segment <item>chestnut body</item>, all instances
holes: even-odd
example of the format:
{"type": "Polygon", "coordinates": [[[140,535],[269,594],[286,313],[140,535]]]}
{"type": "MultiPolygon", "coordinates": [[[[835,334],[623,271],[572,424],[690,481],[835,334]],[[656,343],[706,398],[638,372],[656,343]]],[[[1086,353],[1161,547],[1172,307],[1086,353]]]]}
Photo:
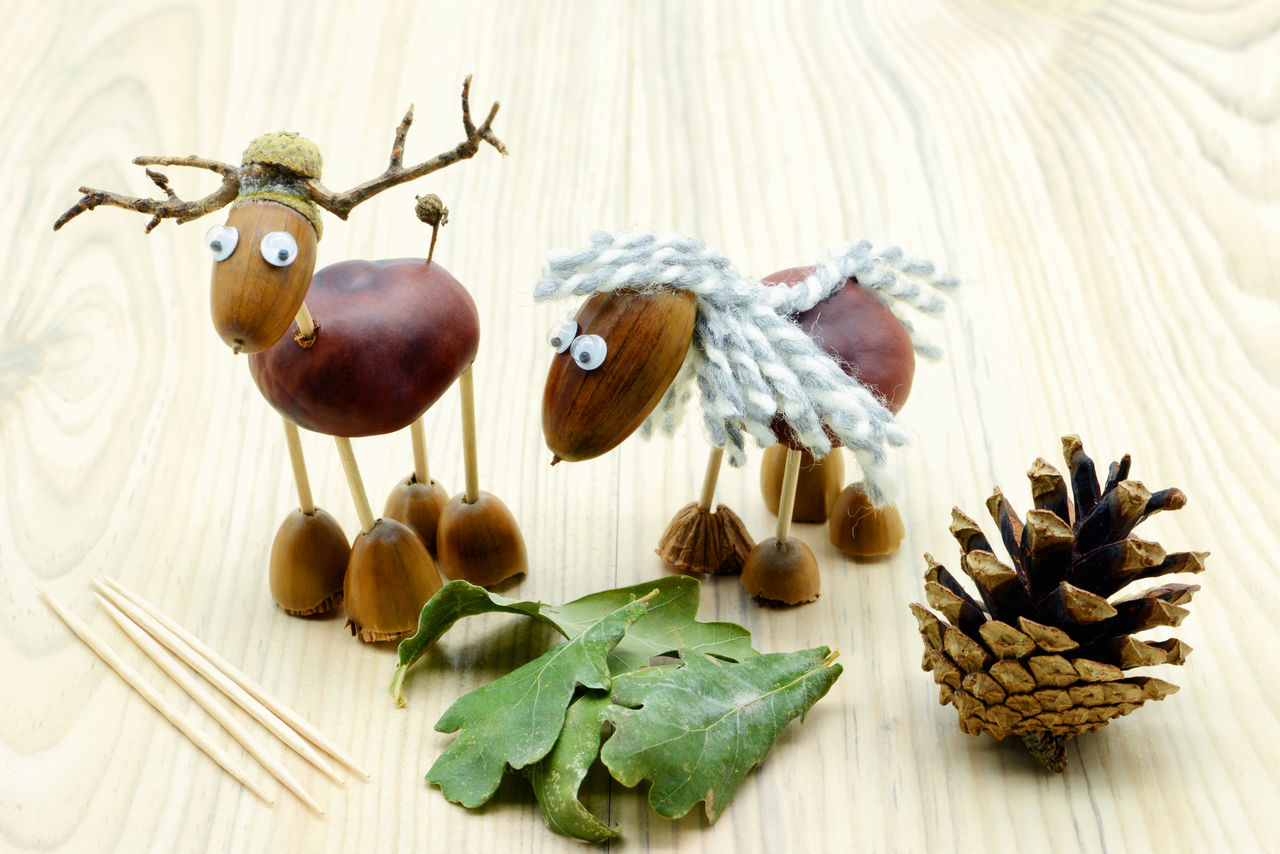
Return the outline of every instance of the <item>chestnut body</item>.
{"type": "Polygon", "coordinates": [[[269,349],[250,357],[250,371],[262,394],[284,417],[311,431],[337,436],[354,437],[386,434],[408,426],[430,407],[474,360],[479,344],[479,317],[470,295],[446,269],[419,258],[376,261],[353,260],[331,265],[315,273],[305,299],[319,329],[312,346],[304,348],[288,333],[269,349]]]}
{"type": "MultiPolygon", "coordinates": [[[[854,279],[849,279],[828,298],[794,317],[795,322],[824,350],[837,360],[846,374],[860,382],[883,400],[888,409],[896,414],[905,403],[910,392],[915,368],[914,350],[909,334],[898,319],[871,290],[862,286],[854,279]]],[[[813,272],[813,266],[783,269],[761,280],[767,284],[792,284],[802,280],[813,272]]],[[[789,447],[800,448],[780,418],[776,418],[771,426],[779,441],[789,447]]],[[[838,447],[838,439],[828,431],[834,445],[838,447]]]]}

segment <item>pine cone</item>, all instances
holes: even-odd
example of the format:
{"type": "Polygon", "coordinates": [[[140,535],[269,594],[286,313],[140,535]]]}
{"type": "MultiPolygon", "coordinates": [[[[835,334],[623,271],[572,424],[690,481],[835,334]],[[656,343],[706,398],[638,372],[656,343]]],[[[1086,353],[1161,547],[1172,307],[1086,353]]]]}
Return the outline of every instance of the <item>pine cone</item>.
{"type": "Polygon", "coordinates": [[[926,555],[926,597],[945,620],[918,604],[911,604],[926,646],[923,665],[940,687],[940,703],[956,706],[962,731],[975,735],[984,732],[999,741],[1011,734],[1020,736],[1031,753],[1054,772],[1066,768],[1065,742],[1177,690],[1175,685],[1153,677],[1124,675],[1124,671],[1150,665],[1183,663],[1191,648],[1176,639],[1145,643],[1132,635],[1157,626],[1177,626],[1188,613],[1183,607],[1200,586],[1170,583],[1110,601],[1111,597],[1135,581],[1174,573],[1203,571],[1206,552],[1167,553],[1160,545],[1131,536],[1133,528],[1155,512],[1183,508],[1187,497],[1177,488],[1151,493],[1139,482],[1128,480],[1130,457],[1112,464],[1102,487],[1077,435],[1062,439],[1074,497],[1059,472],[1040,458],[1028,470],[1035,506],[1022,523],[998,488],[987,503],[1013,565],[1001,564],[976,522],[954,508],[950,530],[961,546],[963,569],[978,588],[980,598],[974,599],[948,570],[926,555]]]}

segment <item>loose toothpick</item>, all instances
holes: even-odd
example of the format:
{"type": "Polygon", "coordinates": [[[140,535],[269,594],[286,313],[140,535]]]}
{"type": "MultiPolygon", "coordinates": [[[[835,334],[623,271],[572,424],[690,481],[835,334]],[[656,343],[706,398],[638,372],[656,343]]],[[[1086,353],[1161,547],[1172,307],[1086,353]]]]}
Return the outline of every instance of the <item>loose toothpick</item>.
{"type": "Polygon", "coordinates": [[[323,757],[294,731],[262,704],[196,652],[179,637],[117,591],[95,578],[90,583],[148,633],[266,728],[274,735],[323,773],[338,783],[344,783],[343,779],[323,757]]]}
{"type": "Polygon", "coordinates": [[[144,699],[181,732],[196,746],[250,791],[270,806],[274,806],[274,800],[259,786],[246,776],[226,753],[198,729],[191,720],[169,702],[137,672],[126,664],[114,651],[83,622],[41,587],[37,587],[37,591],[52,609],[81,640],[144,699]]]}
{"type": "Polygon", "coordinates": [[[319,815],[325,814],[323,809],[284,765],[270,756],[262,744],[187,670],[168,652],[103,595],[95,591],[97,598],[114,622],[134,641],[136,645],[190,696],[252,756],[283,785],[319,815]]]}
{"type": "Polygon", "coordinates": [[[298,713],[282,704],[274,698],[259,684],[194,635],[162,612],[155,606],[114,579],[103,576],[102,581],[177,637],[292,728],[330,756],[367,780],[371,775],[335,744],[322,732],[298,713]]]}

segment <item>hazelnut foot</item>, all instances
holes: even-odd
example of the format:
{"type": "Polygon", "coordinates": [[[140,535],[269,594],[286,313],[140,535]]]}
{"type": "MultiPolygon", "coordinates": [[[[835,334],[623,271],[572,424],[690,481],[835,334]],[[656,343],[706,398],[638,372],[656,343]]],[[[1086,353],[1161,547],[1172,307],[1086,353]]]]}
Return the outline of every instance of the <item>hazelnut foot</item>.
{"type": "Polygon", "coordinates": [[[433,477],[426,483],[419,482],[413,474],[395,485],[384,507],[384,518],[392,519],[400,522],[418,534],[428,551],[433,557],[437,556],[437,533],[440,516],[449,499],[447,492],[433,477]]]}
{"type": "Polygon", "coordinates": [[[697,503],[690,503],[677,512],[665,530],[656,549],[657,554],[674,570],[686,574],[735,574],[740,572],[753,545],[752,540],[739,516],[725,505],[719,505],[714,511],[700,509],[697,503]]]}
{"type": "Polygon", "coordinates": [[[757,544],[750,552],[742,570],[741,584],[760,605],[777,607],[801,604],[817,600],[820,590],[820,578],[816,558],[806,544],[793,537],[780,541],[771,536],[757,544]]]}
{"type": "Polygon", "coordinates": [[[464,502],[464,494],[457,495],[448,502],[441,515],[437,535],[437,548],[441,571],[451,580],[463,579],[475,585],[488,587],[513,576],[527,572],[528,564],[525,543],[515,519],[504,503],[491,493],[481,491],[475,502],[464,502]]]}
{"type": "Polygon", "coordinates": [[[344,585],[348,625],[361,640],[367,642],[399,640],[416,632],[420,613],[426,602],[442,585],[435,563],[416,534],[400,522],[384,518],[377,521],[369,532],[358,535],[351,549],[344,585]]]}
{"type": "MultiPolygon", "coordinates": [[[[815,460],[809,451],[802,450],[801,460],[791,520],[797,523],[821,523],[827,521],[833,509],[845,478],[844,460],[838,449],[834,449],[822,460],[815,460]]],[[[771,446],[764,451],[761,466],[761,493],[767,508],[776,516],[779,508],[788,447],[780,443],[771,446]]]]}
{"type": "Polygon", "coordinates": [[[829,521],[829,538],[831,543],[841,551],[856,557],[882,557],[893,553],[901,543],[905,531],[898,508],[892,504],[875,509],[860,485],[854,484],[845,488],[837,499],[829,521]]]}
{"type": "Polygon", "coordinates": [[[284,612],[294,616],[310,616],[330,613],[343,598],[343,583],[350,547],[342,529],[334,517],[317,507],[311,515],[296,509],[287,516],[276,533],[270,557],[270,587],[273,599],[284,612]]]}

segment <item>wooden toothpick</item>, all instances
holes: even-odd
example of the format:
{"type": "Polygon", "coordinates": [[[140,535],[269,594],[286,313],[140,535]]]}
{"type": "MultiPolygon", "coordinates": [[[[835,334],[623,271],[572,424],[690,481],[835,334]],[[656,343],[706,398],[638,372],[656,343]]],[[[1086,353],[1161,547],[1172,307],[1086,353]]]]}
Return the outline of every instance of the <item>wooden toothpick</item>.
{"type": "Polygon", "coordinates": [[[414,470],[415,480],[419,483],[426,485],[430,483],[425,436],[425,429],[423,420],[424,416],[421,416],[411,424],[410,430],[414,459],[414,470]]]}
{"type": "Polygon", "coordinates": [[[185,643],[188,647],[220,671],[297,732],[330,756],[367,780],[371,775],[335,744],[325,734],[295,711],[285,706],[274,698],[258,683],[250,678],[221,655],[145,599],[112,578],[103,576],[102,581],[185,643]]]}
{"type": "Polygon", "coordinates": [[[802,453],[799,449],[788,448],[781,491],[776,532],[776,538],[779,543],[785,542],[789,535],[794,507],[800,465],[802,453]]]}
{"type": "Polygon", "coordinates": [[[327,776],[340,784],[345,781],[320,754],[274,714],[186,644],[180,638],[108,585],[95,578],[90,583],[149,634],[292,749],[327,776]]]}
{"type": "Polygon", "coordinates": [[[144,699],[181,732],[196,746],[250,791],[270,806],[274,806],[274,800],[260,787],[246,776],[226,753],[198,729],[191,720],[169,702],[137,672],[126,664],[114,651],[83,622],[41,587],[37,587],[37,591],[52,609],[81,640],[144,699]]]}
{"type": "Polygon", "coordinates": [[[288,449],[302,513],[309,516],[315,513],[315,506],[312,494],[300,439],[299,428],[292,422],[287,419],[283,419],[288,449]]]}
{"type": "Polygon", "coordinates": [[[478,471],[477,435],[475,414],[473,368],[470,364],[459,378],[459,386],[461,401],[465,472],[465,489],[464,502],[468,504],[476,503],[480,495],[478,471]]]}
{"type": "Polygon", "coordinates": [[[724,451],[722,447],[717,447],[712,449],[707,463],[701,495],[697,506],[699,510],[706,512],[712,509],[716,485],[721,467],[724,451]]]}
{"type": "Polygon", "coordinates": [[[283,764],[271,757],[261,743],[257,741],[245,726],[233,717],[198,680],[169,653],[100,592],[94,591],[97,598],[114,622],[134,641],[136,645],[190,696],[252,756],[283,785],[320,816],[325,812],[283,764]]]}
{"type": "Polygon", "coordinates": [[[361,524],[363,533],[367,534],[371,532],[376,521],[356,462],[350,440],[346,437],[335,437],[335,441],[349,487],[361,524]]]}

